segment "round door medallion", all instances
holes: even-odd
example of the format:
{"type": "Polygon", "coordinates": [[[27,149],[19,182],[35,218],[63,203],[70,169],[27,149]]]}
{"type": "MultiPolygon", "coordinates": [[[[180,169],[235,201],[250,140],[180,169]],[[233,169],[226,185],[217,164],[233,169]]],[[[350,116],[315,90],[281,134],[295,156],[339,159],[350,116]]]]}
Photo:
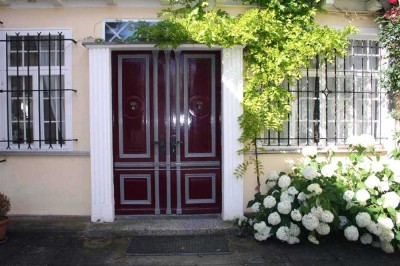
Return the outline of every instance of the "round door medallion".
{"type": "Polygon", "coordinates": [[[136,118],[140,116],[142,116],[143,110],[143,102],[141,98],[134,96],[124,100],[124,115],[129,118],[136,118]]]}
{"type": "Polygon", "coordinates": [[[207,97],[201,96],[193,96],[189,101],[189,112],[194,116],[205,116],[209,114],[210,112],[210,107],[209,100],[207,97]]]}

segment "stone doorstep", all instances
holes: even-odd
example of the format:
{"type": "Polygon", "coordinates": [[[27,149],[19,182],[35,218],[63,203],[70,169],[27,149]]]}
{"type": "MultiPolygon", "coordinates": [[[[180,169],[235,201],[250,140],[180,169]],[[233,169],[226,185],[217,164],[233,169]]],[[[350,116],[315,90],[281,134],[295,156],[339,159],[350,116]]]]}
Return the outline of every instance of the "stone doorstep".
{"type": "Polygon", "coordinates": [[[222,221],[221,216],[194,216],[186,215],[181,217],[163,216],[148,216],[118,217],[113,223],[91,223],[89,217],[53,216],[11,216],[11,222],[9,226],[10,232],[35,232],[39,233],[48,231],[55,232],[64,232],[77,233],[93,237],[110,237],[114,236],[121,237],[128,237],[134,235],[181,235],[216,234],[227,234],[236,233],[238,230],[231,221],[222,221]]]}

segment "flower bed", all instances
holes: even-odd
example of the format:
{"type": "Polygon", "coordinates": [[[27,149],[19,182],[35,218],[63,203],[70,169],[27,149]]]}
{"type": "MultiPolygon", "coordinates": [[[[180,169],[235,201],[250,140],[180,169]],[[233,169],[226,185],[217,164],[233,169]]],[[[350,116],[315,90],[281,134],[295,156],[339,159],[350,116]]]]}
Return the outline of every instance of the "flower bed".
{"type": "Polygon", "coordinates": [[[349,149],[348,157],[339,161],[335,156],[335,147],[328,148],[327,157],[317,157],[317,151],[315,147],[305,147],[302,152],[304,156],[301,162],[294,165],[291,173],[272,171],[268,174],[266,184],[269,191],[265,194],[256,194],[254,199],[249,202],[248,207],[252,208],[252,213],[237,220],[238,226],[250,229],[256,240],[264,241],[273,236],[282,241],[292,244],[299,243],[303,237],[315,244],[319,244],[319,240],[324,237],[328,237],[332,231],[342,231],[347,240],[355,241],[381,248],[384,252],[391,253],[400,248],[400,161],[392,159],[382,159],[374,149],[375,140],[371,136],[363,135],[353,137],[348,139],[349,149]]]}

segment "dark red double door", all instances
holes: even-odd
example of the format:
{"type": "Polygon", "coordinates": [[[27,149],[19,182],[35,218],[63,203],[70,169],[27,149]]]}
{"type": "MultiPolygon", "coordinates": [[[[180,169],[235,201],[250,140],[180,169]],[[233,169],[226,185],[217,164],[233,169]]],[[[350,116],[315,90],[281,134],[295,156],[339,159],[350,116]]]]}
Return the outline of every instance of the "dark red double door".
{"type": "Polygon", "coordinates": [[[158,214],[217,213],[221,211],[221,167],[220,88],[220,52],[169,51],[153,51],[113,52],[113,92],[114,182],[116,214],[158,214]]]}

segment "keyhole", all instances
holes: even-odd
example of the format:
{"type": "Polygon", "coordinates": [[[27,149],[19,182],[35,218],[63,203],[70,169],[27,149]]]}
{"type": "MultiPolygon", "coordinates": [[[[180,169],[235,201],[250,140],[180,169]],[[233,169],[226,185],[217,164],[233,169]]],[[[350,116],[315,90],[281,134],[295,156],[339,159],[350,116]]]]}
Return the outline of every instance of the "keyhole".
{"type": "Polygon", "coordinates": [[[130,106],[132,111],[135,111],[137,109],[138,105],[136,102],[130,102],[130,106]]]}
{"type": "Polygon", "coordinates": [[[200,110],[202,109],[203,103],[204,102],[198,101],[195,103],[197,109],[200,110]]]}

